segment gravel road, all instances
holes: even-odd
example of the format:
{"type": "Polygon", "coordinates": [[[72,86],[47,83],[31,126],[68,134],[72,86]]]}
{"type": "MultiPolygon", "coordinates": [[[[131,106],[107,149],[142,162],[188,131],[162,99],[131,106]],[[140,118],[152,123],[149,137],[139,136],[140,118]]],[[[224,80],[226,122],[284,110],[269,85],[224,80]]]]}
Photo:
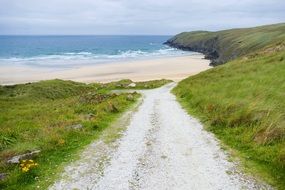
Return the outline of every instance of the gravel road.
{"type": "Polygon", "coordinates": [[[190,116],[183,110],[170,91],[175,84],[173,83],[157,89],[141,91],[143,98],[141,103],[137,109],[131,113],[127,113],[125,117],[129,117],[129,121],[124,123],[125,127],[120,138],[111,143],[107,143],[102,140],[92,144],[83,151],[80,159],[66,167],[61,179],[56,182],[50,189],[83,189],[116,190],[141,189],[150,190],[211,190],[260,189],[272,189],[267,185],[260,182],[251,177],[244,174],[237,169],[236,163],[228,161],[228,156],[221,148],[218,142],[212,134],[204,130],[200,122],[190,116]]]}

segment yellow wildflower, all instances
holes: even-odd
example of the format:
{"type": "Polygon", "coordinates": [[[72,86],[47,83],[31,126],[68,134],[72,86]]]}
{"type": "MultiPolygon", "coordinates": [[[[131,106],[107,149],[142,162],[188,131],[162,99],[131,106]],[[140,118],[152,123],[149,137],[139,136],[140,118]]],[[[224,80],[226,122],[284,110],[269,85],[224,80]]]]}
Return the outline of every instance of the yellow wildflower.
{"type": "Polygon", "coordinates": [[[22,169],[23,172],[28,172],[29,170],[29,168],[25,167],[23,168],[22,169]]]}
{"type": "Polygon", "coordinates": [[[38,166],[38,163],[34,162],[34,160],[30,160],[32,159],[28,160],[23,160],[19,163],[21,163],[20,166],[20,170],[25,173],[26,172],[30,171],[29,170],[38,166]]]}

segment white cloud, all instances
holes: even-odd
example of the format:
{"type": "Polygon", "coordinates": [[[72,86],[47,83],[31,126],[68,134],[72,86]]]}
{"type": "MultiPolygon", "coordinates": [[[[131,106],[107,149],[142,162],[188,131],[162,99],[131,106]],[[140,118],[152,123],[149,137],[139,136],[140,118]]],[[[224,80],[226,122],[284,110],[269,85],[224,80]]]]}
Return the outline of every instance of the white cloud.
{"type": "Polygon", "coordinates": [[[173,34],[187,30],[215,30],[236,27],[246,27],[256,25],[274,23],[285,21],[285,0],[214,0],[144,0],[24,0],[0,0],[0,34],[102,34],[173,34]]]}

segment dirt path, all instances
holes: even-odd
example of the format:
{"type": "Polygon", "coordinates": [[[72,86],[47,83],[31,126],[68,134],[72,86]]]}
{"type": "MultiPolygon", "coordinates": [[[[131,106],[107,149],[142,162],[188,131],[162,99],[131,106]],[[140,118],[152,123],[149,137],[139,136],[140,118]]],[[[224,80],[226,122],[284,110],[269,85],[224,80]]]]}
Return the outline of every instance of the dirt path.
{"type": "Polygon", "coordinates": [[[55,183],[50,189],[74,189],[122,190],[135,189],[162,190],[170,189],[187,190],[232,189],[270,189],[265,184],[257,183],[254,179],[243,174],[238,171],[234,163],[228,161],[228,157],[211,134],[205,131],[200,123],[195,119],[189,116],[181,107],[170,92],[174,84],[171,84],[158,89],[146,91],[142,91],[144,97],[142,102],[137,111],[132,114],[128,114],[130,120],[121,138],[111,143],[107,143],[103,141],[96,142],[88,147],[82,154],[81,159],[73,163],[66,168],[61,180],[55,183]]]}

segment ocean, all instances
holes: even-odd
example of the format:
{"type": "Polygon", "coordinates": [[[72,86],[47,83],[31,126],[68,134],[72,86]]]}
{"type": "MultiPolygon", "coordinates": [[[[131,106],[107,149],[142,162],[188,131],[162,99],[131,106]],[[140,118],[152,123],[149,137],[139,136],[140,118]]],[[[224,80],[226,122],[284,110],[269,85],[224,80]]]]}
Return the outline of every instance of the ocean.
{"type": "Polygon", "coordinates": [[[156,58],[170,56],[178,56],[191,54],[191,52],[185,52],[162,44],[172,36],[0,36],[0,66],[14,65],[38,67],[52,67],[56,68],[69,67],[75,67],[83,65],[89,65],[101,63],[105,63],[128,60],[156,58]]]}

